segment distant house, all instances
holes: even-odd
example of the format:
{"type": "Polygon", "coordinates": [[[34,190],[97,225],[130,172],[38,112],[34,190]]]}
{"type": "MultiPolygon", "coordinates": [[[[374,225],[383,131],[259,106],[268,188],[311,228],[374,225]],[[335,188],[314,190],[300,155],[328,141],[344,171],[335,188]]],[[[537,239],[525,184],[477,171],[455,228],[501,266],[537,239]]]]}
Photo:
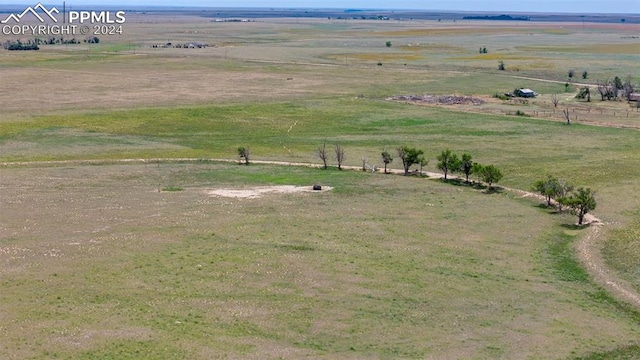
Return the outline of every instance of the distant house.
{"type": "Polygon", "coordinates": [[[631,93],[629,96],[629,101],[635,101],[640,102],[640,93],[631,93]]]}
{"type": "Polygon", "coordinates": [[[533,90],[526,88],[515,89],[514,94],[518,97],[531,98],[537,96],[537,92],[536,94],[533,90]]]}

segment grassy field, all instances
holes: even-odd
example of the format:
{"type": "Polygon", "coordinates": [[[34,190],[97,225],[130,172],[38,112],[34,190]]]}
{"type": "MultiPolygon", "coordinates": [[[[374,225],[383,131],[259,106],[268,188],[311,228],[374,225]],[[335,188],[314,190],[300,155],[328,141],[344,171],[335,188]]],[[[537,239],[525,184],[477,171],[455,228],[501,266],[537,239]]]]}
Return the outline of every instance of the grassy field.
{"type": "Polygon", "coordinates": [[[16,169],[3,176],[3,187],[22,189],[15,196],[3,192],[2,200],[13,207],[4,220],[2,301],[4,310],[2,356],[6,358],[62,358],[129,357],[136,358],[287,357],[327,357],[545,358],[575,355],[633,343],[639,334],[638,315],[621,312],[601,294],[566,252],[576,235],[558,225],[571,219],[549,217],[531,201],[416,178],[330,170],[212,164],[162,164],[158,167],[137,165],[16,169]],[[287,184],[304,185],[318,183],[335,187],[331,192],[266,196],[258,199],[219,198],[207,195],[207,189],[287,184]],[[158,192],[166,186],[182,187],[184,191],[158,192]]]}
{"type": "Polygon", "coordinates": [[[313,153],[321,142],[346,148],[346,165],[361,166],[363,158],[381,167],[380,151],[406,145],[424,149],[430,171],[436,170],[436,157],[443,149],[471,153],[477,162],[499,166],[505,176],[501,184],[523,190],[548,173],[597,190],[597,216],[604,221],[602,252],[612,272],[632,285],[640,282],[637,215],[640,210],[638,133],[640,114],[626,102],[576,101],[573,87],[565,93],[568,69],[588,70],[589,78],[572,80],[589,84],[615,76],[637,78],[637,26],[583,24],[413,21],[391,22],[305,19],[270,19],[247,23],[217,23],[198,17],[136,15],[120,37],[106,37],[96,45],[45,46],[40,52],[0,52],[0,109],[0,211],[0,358],[95,358],[454,358],[557,359],[638,358],[640,314],[595,283],[575,256],[574,245],[589,230],[575,228],[570,214],[551,214],[534,200],[506,191],[491,194],[433,179],[344,171],[261,165],[242,166],[217,162],[157,162],[157,158],[235,158],[238,146],[249,146],[254,159],[318,163],[313,153]],[[209,196],[208,190],[312,184],[328,185],[335,189],[320,193],[272,194],[251,200],[209,196]],[[392,95],[425,94],[469,94],[486,100],[483,105],[423,106],[387,101],[392,95]],[[516,87],[530,87],[543,95],[527,102],[495,100],[491,95],[511,91],[516,87]],[[215,45],[204,49],[151,48],[155,44],[200,41],[215,45]],[[83,160],[102,160],[98,165],[33,163],[27,166],[16,162],[83,160]],[[117,159],[144,159],[146,164],[112,164],[117,159]],[[573,126],[564,125],[561,110],[571,109],[573,126]],[[561,105],[555,110],[549,99],[558,92],[561,105]],[[508,66],[504,72],[496,68],[500,59],[508,66]],[[487,46],[489,54],[478,54],[478,46],[487,46]]]}

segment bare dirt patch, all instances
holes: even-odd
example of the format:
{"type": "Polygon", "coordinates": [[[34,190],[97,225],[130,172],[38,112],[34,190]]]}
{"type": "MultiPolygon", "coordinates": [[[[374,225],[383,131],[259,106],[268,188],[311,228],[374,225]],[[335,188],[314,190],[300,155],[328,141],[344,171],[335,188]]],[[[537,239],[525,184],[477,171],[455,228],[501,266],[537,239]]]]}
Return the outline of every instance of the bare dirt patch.
{"type": "Polygon", "coordinates": [[[485,103],[484,100],[477,97],[454,95],[435,95],[426,94],[422,95],[397,95],[387,99],[387,100],[420,104],[452,105],[481,105],[485,103]]]}
{"type": "Polygon", "coordinates": [[[284,185],[282,186],[267,186],[244,189],[222,189],[208,190],[207,193],[212,196],[236,198],[258,198],[267,194],[284,194],[308,192],[324,192],[333,189],[330,187],[323,186],[321,190],[313,190],[313,186],[302,186],[284,185]]]}

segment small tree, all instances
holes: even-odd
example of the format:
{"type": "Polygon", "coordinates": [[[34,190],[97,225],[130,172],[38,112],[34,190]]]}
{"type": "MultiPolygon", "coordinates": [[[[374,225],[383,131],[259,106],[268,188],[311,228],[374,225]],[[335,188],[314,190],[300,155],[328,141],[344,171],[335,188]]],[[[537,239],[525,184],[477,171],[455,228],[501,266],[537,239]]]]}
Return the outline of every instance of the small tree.
{"type": "Polygon", "coordinates": [[[576,192],[566,197],[563,197],[558,200],[561,204],[566,206],[570,208],[573,214],[578,216],[578,224],[581,225],[583,224],[584,216],[589,212],[595,209],[597,204],[594,195],[590,188],[578,188],[576,192]]]}
{"type": "Polygon", "coordinates": [[[570,117],[570,113],[568,109],[569,108],[567,108],[563,110],[563,115],[565,119],[567,125],[569,125],[571,124],[570,117]]]}
{"type": "Polygon", "coordinates": [[[420,165],[419,172],[420,176],[422,176],[423,167],[427,166],[429,162],[423,155],[420,155],[418,159],[419,161],[418,160],[419,167],[420,165]]]}
{"type": "Polygon", "coordinates": [[[575,98],[580,99],[587,99],[587,102],[590,102],[590,90],[588,86],[586,86],[581,88],[580,88],[579,92],[575,97],[575,98]]]}
{"type": "Polygon", "coordinates": [[[476,177],[478,181],[482,181],[482,172],[484,167],[482,164],[475,162],[474,162],[472,166],[471,173],[476,175],[476,177]]]}
{"type": "Polygon", "coordinates": [[[420,162],[420,156],[424,154],[422,150],[418,150],[414,148],[410,148],[406,146],[401,147],[397,148],[397,153],[398,157],[402,160],[403,164],[404,171],[404,175],[408,175],[411,166],[420,162]]]}
{"type": "Polygon", "coordinates": [[[328,168],[327,163],[328,157],[328,153],[326,147],[326,142],[323,142],[321,146],[320,144],[316,150],[316,156],[323,161],[323,169],[327,169],[328,168]]]}
{"type": "Polygon", "coordinates": [[[471,154],[465,153],[462,156],[460,163],[460,169],[465,175],[466,179],[466,183],[469,183],[469,176],[472,172],[474,163],[473,163],[471,154]]]}
{"type": "Polygon", "coordinates": [[[240,163],[242,163],[243,158],[244,160],[245,165],[249,165],[250,161],[250,152],[249,148],[241,147],[240,146],[237,150],[238,156],[239,154],[240,163]]]}
{"type": "Polygon", "coordinates": [[[571,82],[571,80],[574,76],[575,75],[575,71],[572,69],[571,68],[568,72],[568,76],[570,80],[571,82]]]}
{"type": "Polygon", "coordinates": [[[622,90],[623,88],[623,83],[621,79],[617,76],[615,76],[613,82],[613,84],[617,90],[622,90]]]}
{"type": "Polygon", "coordinates": [[[557,184],[556,186],[554,198],[556,200],[558,212],[562,212],[562,208],[563,206],[559,199],[566,197],[572,190],[573,192],[573,185],[572,185],[561,179],[559,179],[557,184]]]}
{"type": "Polygon", "coordinates": [[[455,172],[459,167],[459,160],[456,154],[447,149],[440,154],[437,158],[438,162],[437,167],[443,172],[444,178],[446,181],[449,172],[455,172]]]}
{"type": "Polygon", "coordinates": [[[630,101],[631,95],[633,92],[634,94],[634,88],[631,82],[631,75],[628,75],[623,85],[623,94],[627,101],[630,101]]]}
{"type": "Polygon", "coordinates": [[[585,79],[585,81],[588,77],[588,70],[587,72],[586,70],[582,72],[582,79],[585,79]]]}
{"type": "Polygon", "coordinates": [[[561,198],[566,196],[566,194],[572,190],[572,186],[564,181],[548,175],[546,179],[539,180],[535,182],[533,186],[533,190],[538,192],[545,197],[548,207],[552,206],[552,200],[561,198]]]}
{"type": "Polygon", "coordinates": [[[554,107],[555,109],[559,103],[559,98],[557,94],[553,94],[551,97],[551,101],[554,107]]]}
{"type": "Polygon", "coordinates": [[[342,171],[342,165],[345,158],[345,149],[338,144],[334,144],[335,157],[338,165],[338,169],[342,171]]]}
{"type": "Polygon", "coordinates": [[[498,63],[498,70],[505,71],[503,70],[507,70],[506,69],[504,62],[501,60],[499,60],[498,63]]]}
{"type": "Polygon", "coordinates": [[[386,43],[386,47],[391,47],[392,45],[391,41],[387,41],[386,43]]]}
{"type": "Polygon", "coordinates": [[[547,203],[547,207],[550,207],[552,205],[551,202],[555,194],[553,190],[553,183],[558,181],[550,175],[548,175],[548,178],[544,180],[539,180],[535,182],[533,186],[533,190],[538,192],[545,197],[547,203]]]}
{"type": "Polygon", "coordinates": [[[487,183],[489,191],[493,189],[493,185],[501,180],[503,176],[500,170],[493,165],[489,165],[485,166],[482,166],[481,175],[483,182],[487,183]]]}
{"type": "Polygon", "coordinates": [[[391,154],[386,150],[385,150],[381,153],[382,161],[384,164],[384,173],[387,174],[387,167],[393,160],[393,158],[391,154]]]}
{"type": "Polygon", "coordinates": [[[617,97],[618,90],[614,80],[613,82],[609,80],[603,81],[598,81],[597,86],[597,90],[601,97],[601,101],[607,100],[611,100],[617,97]]]}

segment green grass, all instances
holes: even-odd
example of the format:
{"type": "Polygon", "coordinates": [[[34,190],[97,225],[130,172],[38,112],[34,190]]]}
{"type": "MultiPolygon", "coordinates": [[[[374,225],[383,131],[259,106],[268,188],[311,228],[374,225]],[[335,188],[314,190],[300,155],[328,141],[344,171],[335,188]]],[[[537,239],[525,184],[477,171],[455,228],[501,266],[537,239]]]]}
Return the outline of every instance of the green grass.
{"type": "Polygon", "coordinates": [[[640,346],[633,345],[631,346],[623,347],[619,349],[614,350],[602,353],[594,354],[582,357],[574,358],[574,360],[635,360],[640,359],[640,346]]]}
{"type": "MultiPolygon", "coordinates": [[[[359,172],[261,165],[164,163],[160,167],[139,165],[13,169],[2,176],[5,187],[18,183],[31,189],[4,224],[14,230],[28,210],[56,239],[43,234],[20,232],[2,246],[30,249],[22,259],[8,260],[4,266],[27,264],[32,271],[3,279],[0,297],[9,322],[23,327],[3,338],[0,354],[20,354],[30,358],[107,357],[130,358],[211,358],[212,354],[241,357],[267,353],[277,357],[284,351],[302,356],[398,358],[515,356],[524,352],[540,359],[561,356],[588,345],[606,349],[629,340],[638,323],[621,315],[611,304],[588,296],[598,290],[586,281],[571,281],[559,273],[569,255],[549,247],[548,228],[561,235],[564,230],[556,220],[528,201],[514,201],[509,194],[491,194],[421,178],[359,172]],[[330,192],[274,195],[248,200],[207,197],[206,190],[285,184],[307,185],[318,182],[334,187],[330,192]],[[555,335],[548,342],[522,345],[520,337],[555,335]],[[186,189],[172,194],[156,191],[159,182],[186,189]],[[64,214],[46,216],[63,198],[68,205],[64,214]],[[39,209],[31,209],[31,198],[41,198],[39,209]],[[35,256],[56,249],[59,257],[35,256]],[[26,185],[23,180],[31,173],[41,174],[26,185]],[[617,328],[611,333],[594,331],[598,327],[617,328]],[[35,329],[27,325],[35,322],[50,325],[35,329]],[[40,185],[45,182],[58,190],[50,192],[40,185]],[[72,228],[59,222],[79,224],[72,228]]],[[[561,246],[567,250],[571,239],[560,235],[561,246]]]]}
{"type": "Polygon", "coordinates": [[[167,186],[162,189],[162,191],[174,192],[179,191],[183,191],[184,189],[182,187],[176,186],[167,186]]]}
{"type": "Polygon", "coordinates": [[[557,277],[563,281],[570,281],[585,282],[589,281],[589,275],[582,265],[576,257],[572,244],[576,240],[577,234],[568,234],[565,232],[552,234],[548,241],[548,252],[552,260],[554,269],[557,277]]]}
{"type": "Polygon", "coordinates": [[[572,182],[596,188],[635,176],[637,171],[633,164],[639,159],[634,147],[635,134],[626,130],[563,124],[530,118],[473,114],[361,99],[347,100],[324,100],[293,103],[259,103],[248,105],[233,105],[118,111],[59,116],[46,116],[27,121],[0,123],[0,138],[6,142],[39,143],[28,152],[3,151],[3,160],[10,161],[92,158],[220,157],[232,159],[238,146],[250,146],[254,158],[314,162],[314,149],[325,140],[330,144],[338,142],[347,150],[347,164],[358,166],[363,155],[373,163],[379,163],[378,154],[383,148],[392,149],[401,145],[415,146],[424,150],[429,159],[444,148],[471,153],[477,161],[495,164],[503,169],[506,184],[526,189],[538,174],[549,172],[549,163],[557,163],[552,172],[572,182]]]}
{"type": "Polygon", "coordinates": [[[640,257],[638,249],[640,246],[640,222],[634,221],[628,226],[622,228],[616,229],[612,231],[604,249],[603,253],[607,260],[608,265],[630,276],[635,281],[640,278],[640,257]]]}

